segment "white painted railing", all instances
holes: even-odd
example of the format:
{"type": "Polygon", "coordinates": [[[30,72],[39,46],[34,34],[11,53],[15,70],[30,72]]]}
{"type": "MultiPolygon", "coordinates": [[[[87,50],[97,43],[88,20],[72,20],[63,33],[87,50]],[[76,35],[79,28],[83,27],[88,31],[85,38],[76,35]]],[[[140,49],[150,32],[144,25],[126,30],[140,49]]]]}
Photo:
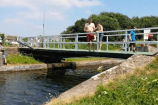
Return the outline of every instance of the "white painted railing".
{"type": "MultiPolygon", "coordinates": [[[[95,33],[93,34],[97,34],[97,40],[93,42],[79,42],[79,38],[86,38],[87,33],[73,33],[75,34],[70,34],[52,35],[44,36],[26,37],[19,37],[18,40],[28,45],[36,48],[36,49],[40,48],[44,48],[44,49],[48,48],[48,49],[52,48],[54,49],[56,44],[57,46],[58,44],[58,48],[55,48],[60,50],[65,49],[65,44],[74,44],[75,46],[75,51],[78,51],[78,44],[84,44],[93,43],[97,45],[97,52],[99,49],[99,43],[100,45],[99,38],[99,33],[95,33]],[[75,41],[73,42],[66,42],[65,39],[72,39],[75,41]],[[54,46],[50,47],[50,45],[51,44],[54,46]],[[24,41],[25,40],[27,41],[24,41]]],[[[107,31],[99,32],[104,34],[104,37],[106,37],[106,41],[103,41],[102,44],[106,44],[106,49],[108,52],[108,45],[111,44],[125,44],[125,53],[127,53],[128,45],[133,42],[128,40],[128,36],[130,31],[132,30],[135,31],[136,35],[140,35],[144,36],[144,34],[148,34],[152,33],[155,37],[156,34],[157,40],[153,41],[136,41],[133,43],[140,44],[157,44],[157,52],[158,50],[158,27],[150,27],[152,28],[147,28],[131,29],[121,30],[107,31]],[[125,38],[125,42],[121,41],[116,41],[118,40],[113,41],[109,41],[109,37],[114,37],[117,36],[123,36],[125,38]],[[151,32],[149,33],[144,33],[144,30],[151,30],[151,32]],[[137,31],[141,31],[143,33],[141,33],[137,31]]]]}

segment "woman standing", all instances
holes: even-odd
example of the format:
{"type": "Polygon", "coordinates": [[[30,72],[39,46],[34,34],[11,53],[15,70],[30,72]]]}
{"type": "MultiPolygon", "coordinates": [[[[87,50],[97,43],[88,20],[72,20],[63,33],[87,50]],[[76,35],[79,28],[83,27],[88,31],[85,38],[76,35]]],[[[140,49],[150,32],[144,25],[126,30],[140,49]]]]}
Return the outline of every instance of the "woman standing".
{"type": "MultiPolygon", "coordinates": [[[[99,40],[100,44],[99,49],[99,53],[101,50],[103,37],[105,35],[103,33],[99,33],[99,40]]],[[[103,27],[98,21],[97,25],[96,29],[95,27],[96,32],[103,32],[103,27]]]]}

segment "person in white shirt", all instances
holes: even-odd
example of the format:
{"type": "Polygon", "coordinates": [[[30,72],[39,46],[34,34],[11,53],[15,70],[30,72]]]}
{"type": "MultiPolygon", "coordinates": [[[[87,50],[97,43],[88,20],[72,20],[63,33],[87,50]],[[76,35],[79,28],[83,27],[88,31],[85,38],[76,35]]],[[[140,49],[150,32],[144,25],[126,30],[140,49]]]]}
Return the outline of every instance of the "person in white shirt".
{"type": "MultiPolygon", "coordinates": [[[[88,23],[85,24],[84,31],[88,33],[87,36],[87,40],[88,42],[93,41],[94,38],[94,34],[93,34],[95,27],[94,23],[92,23],[92,19],[90,17],[88,20],[88,23]]],[[[94,43],[92,43],[93,50],[94,52],[94,43]]],[[[89,51],[88,49],[89,52],[90,50],[90,44],[88,44],[89,51]]]]}
{"type": "MultiPolygon", "coordinates": [[[[103,38],[104,34],[103,33],[99,33],[99,42],[100,40],[99,52],[101,51],[102,43],[103,38]]],[[[98,21],[97,25],[96,29],[95,27],[96,32],[103,32],[103,27],[98,21]]]]}

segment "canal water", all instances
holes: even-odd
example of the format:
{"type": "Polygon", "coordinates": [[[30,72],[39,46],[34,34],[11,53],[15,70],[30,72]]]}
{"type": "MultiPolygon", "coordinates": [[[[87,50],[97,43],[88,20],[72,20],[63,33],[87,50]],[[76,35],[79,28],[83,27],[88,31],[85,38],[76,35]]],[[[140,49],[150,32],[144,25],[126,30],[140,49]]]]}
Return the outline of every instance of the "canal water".
{"type": "Polygon", "coordinates": [[[41,105],[52,98],[57,96],[63,92],[88,79],[99,72],[95,70],[99,67],[97,66],[94,67],[80,68],[75,70],[69,69],[58,69],[51,71],[53,70],[41,70],[22,72],[0,72],[0,105],[41,105]]]}
{"type": "MultiPolygon", "coordinates": [[[[0,72],[0,105],[41,105],[46,102],[55,97],[56,97],[62,93],[73,87],[86,80],[99,73],[96,69],[100,66],[96,65],[93,65],[95,66],[89,66],[77,68],[73,70],[74,69],[63,69],[43,70],[28,71],[18,72],[0,72]]],[[[104,71],[118,64],[114,64],[102,65],[103,71],[104,71]]]]}

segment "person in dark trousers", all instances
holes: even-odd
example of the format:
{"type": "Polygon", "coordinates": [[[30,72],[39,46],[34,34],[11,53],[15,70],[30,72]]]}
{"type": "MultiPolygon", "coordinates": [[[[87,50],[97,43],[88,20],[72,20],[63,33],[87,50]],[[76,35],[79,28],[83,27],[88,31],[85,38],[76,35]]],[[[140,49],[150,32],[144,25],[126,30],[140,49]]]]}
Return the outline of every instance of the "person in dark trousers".
{"type": "Polygon", "coordinates": [[[3,58],[3,64],[6,65],[7,65],[6,54],[5,49],[2,44],[2,42],[0,42],[0,46],[3,58]]]}
{"type": "MultiPolygon", "coordinates": [[[[131,48],[132,46],[132,51],[135,52],[136,48],[136,43],[134,43],[135,41],[135,32],[134,31],[130,31],[129,38],[130,41],[132,41],[132,43],[130,43],[131,48]]],[[[136,28],[132,25],[131,24],[131,29],[135,29],[136,28]]]]}

